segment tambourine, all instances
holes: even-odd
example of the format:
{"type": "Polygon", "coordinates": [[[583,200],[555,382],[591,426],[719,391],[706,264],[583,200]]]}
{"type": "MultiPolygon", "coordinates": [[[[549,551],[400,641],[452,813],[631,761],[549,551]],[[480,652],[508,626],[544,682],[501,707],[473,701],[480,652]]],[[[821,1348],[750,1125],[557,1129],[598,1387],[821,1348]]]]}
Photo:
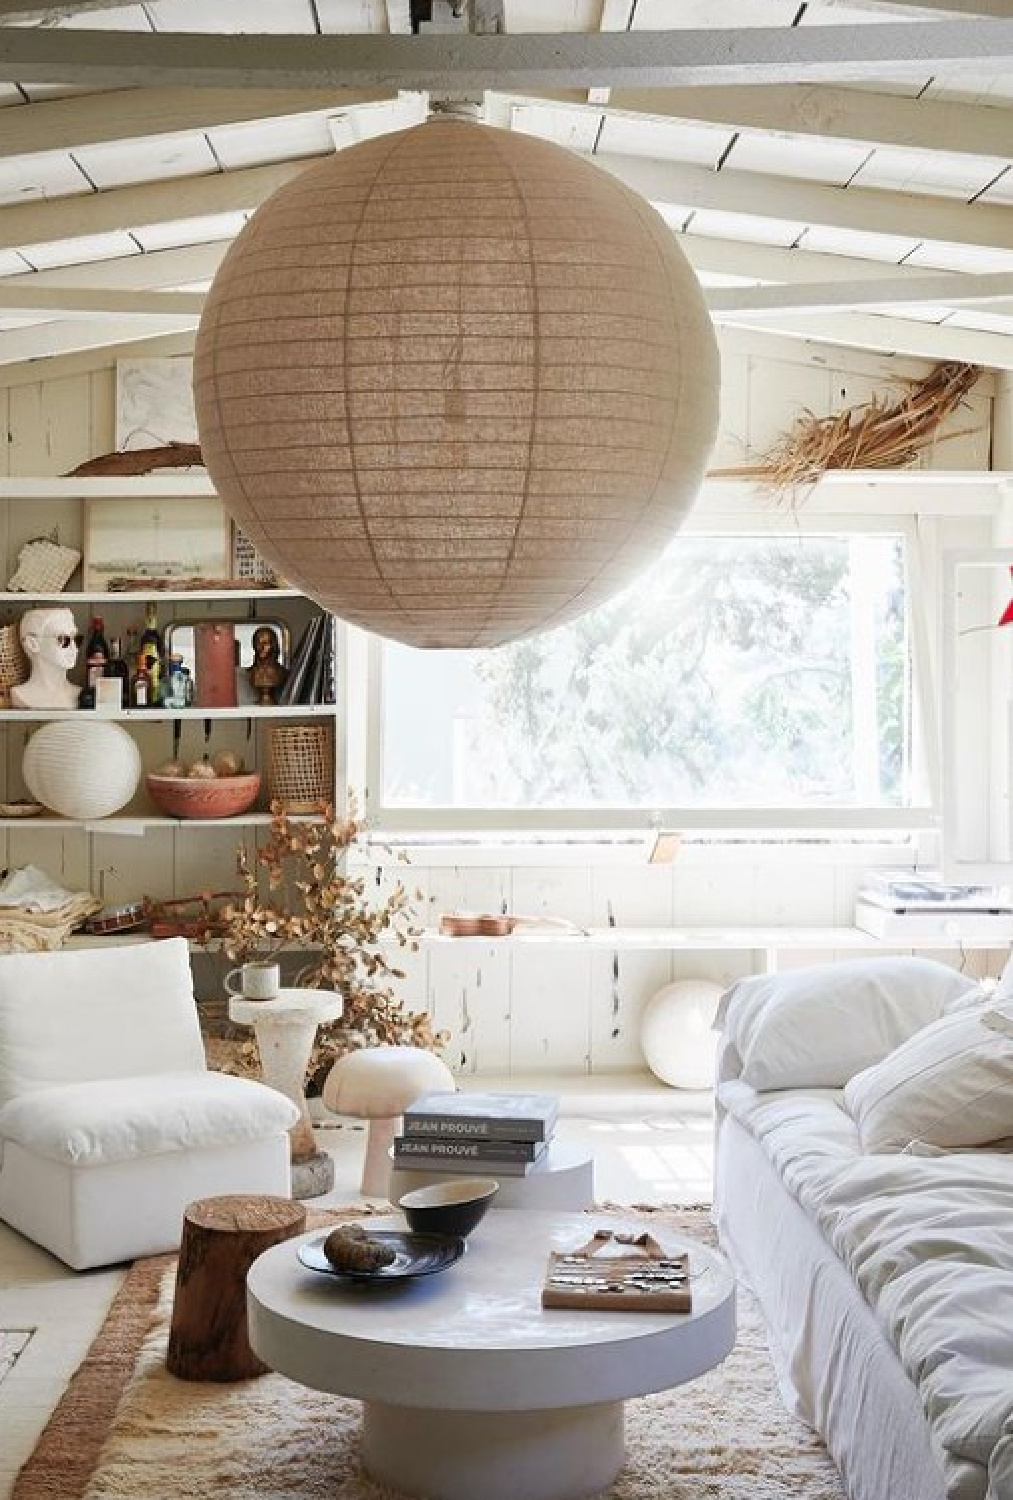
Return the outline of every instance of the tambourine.
{"type": "Polygon", "coordinates": [[[142,903],[136,902],[114,907],[104,908],[86,921],[83,928],[85,932],[94,935],[108,935],[137,929],[146,925],[147,919],[142,903]]]}

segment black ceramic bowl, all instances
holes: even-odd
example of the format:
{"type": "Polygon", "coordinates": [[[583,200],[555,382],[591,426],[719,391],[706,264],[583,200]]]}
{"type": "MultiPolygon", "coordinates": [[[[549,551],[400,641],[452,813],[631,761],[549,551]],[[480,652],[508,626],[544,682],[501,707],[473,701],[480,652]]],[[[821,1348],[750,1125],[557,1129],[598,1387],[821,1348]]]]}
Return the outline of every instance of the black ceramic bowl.
{"type": "Polygon", "coordinates": [[[472,1177],[468,1178],[450,1178],[446,1181],[412,1190],[399,1199],[398,1205],[403,1212],[411,1230],[415,1232],[465,1237],[472,1232],[482,1219],[499,1189],[499,1182],[492,1178],[472,1177]]]}

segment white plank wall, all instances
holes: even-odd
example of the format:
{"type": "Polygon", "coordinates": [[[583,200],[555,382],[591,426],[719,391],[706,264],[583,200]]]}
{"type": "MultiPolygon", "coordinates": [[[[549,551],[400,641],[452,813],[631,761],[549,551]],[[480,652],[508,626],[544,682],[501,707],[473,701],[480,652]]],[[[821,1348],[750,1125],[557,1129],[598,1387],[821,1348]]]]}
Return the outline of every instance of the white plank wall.
{"type": "MultiPolygon", "coordinates": [[[[460,1073],[605,1072],[642,1068],[638,1021],[651,993],[674,977],[705,976],[726,983],[758,966],[759,955],[747,952],[694,953],[579,951],[565,945],[524,948],[492,940],[487,945],[434,945],[404,956],[404,997],[413,1006],[426,1008],[450,1037],[448,1060],[460,1073]]],[[[848,925],[855,891],[871,858],[887,858],[862,849],[726,848],[690,843],[672,866],[573,864],[574,860],[514,863],[493,851],[460,864],[412,861],[408,868],[369,865],[379,895],[398,874],[419,894],[418,911],[425,926],[435,926],[441,912],[459,909],[549,915],[592,926],[848,925]]],[[[755,460],[804,408],[823,414],[883,392],[886,379],[924,375],[928,366],[911,361],[787,343],[771,336],[730,331],[723,334],[723,419],[715,466],[729,467],[755,460]]],[[[0,854],[7,867],[33,862],[70,886],[92,889],[110,904],[140,896],[188,896],[234,886],[237,832],[209,827],[149,831],[138,838],[26,827],[0,833],[0,854]]],[[[0,455],[0,473],[15,476],[59,474],[114,446],[115,368],[106,355],[55,362],[44,380],[20,367],[0,391],[0,412],[6,436],[0,455]]],[[[0,505],[0,555],[10,572],[22,542],[58,527],[61,541],[80,545],[82,519],[76,504],[0,505]]],[[[986,380],[949,427],[968,431],[924,456],[925,467],[988,468],[992,384],[986,380]]],[[[11,725],[0,768],[10,795],[17,795],[25,726],[11,725]]],[[[167,726],[142,727],[149,755],[166,754],[167,726]]],[[[995,972],[1000,955],[968,954],[967,965],[995,972]]],[[[825,955],[785,952],[784,966],[825,955]]]]}

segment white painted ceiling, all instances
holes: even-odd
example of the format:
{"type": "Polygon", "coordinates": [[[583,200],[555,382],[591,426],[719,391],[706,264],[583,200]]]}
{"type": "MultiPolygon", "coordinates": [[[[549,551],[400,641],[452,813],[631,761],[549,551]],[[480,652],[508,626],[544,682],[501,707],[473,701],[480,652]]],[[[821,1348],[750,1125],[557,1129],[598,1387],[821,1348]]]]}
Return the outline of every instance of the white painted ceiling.
{"type": "MultiPolygon", "coordinates": [[[[1013,368],[1013,0],[807,0],[503,0],[504,37],[481,37],[483,77],[465,88],[492,124],[544,137],[591,156],[652,199],[697,266],[719,322],[800,338],[1013,368]],[[643,38],[639,71],[602,63],[590,85],[581,47],[623,31],[643,38]],[[503,86],[503,43],[519,44],[520,74],[503,86]],[[689,78],[671,42],[698,59],[689,78]],[[731,82],[725,65],[732,56],[742,65],[731,82]]],[[[202,293],[228,243],[260,201],[301,163],[425,118],[430,96],[410,77],[416,55],[456,76],[450,58],[470,15],[479,30],[491,0],[461,0],[456,23],[445,0],[434,0],[432,20],[413,38],[410,0],[158,0],[118,7],[82,0],[46,7],[28,0],[0,0],[0,364],[184,333],[195,327],[202,293]],[[333,38],[372,38],[365,76],[347,71],[363,57],[333,38]],[[211,76],[212,48],[231,37],[222,74],[211,76]],[[328,82],[321,87],[318,59],[327,56],[328,82]]]]}

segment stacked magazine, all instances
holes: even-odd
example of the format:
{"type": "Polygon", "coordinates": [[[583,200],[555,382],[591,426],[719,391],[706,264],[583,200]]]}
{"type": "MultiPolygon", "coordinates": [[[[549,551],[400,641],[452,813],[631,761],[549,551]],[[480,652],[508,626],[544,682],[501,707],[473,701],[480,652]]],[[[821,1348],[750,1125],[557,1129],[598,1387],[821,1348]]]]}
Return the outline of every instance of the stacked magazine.
{"type": "Polygon", "coordinates": [[[439,1092],[422,1095],[404,1112],[402,1133],[395,1138],[393,1153],[395,1165],[451,1174],[474,1173],[493,1176],[523,1176],[536,1167],[543,1157],[552,1136],[558,1112],[558,1097],[539,1093],[439,1092]]]}

